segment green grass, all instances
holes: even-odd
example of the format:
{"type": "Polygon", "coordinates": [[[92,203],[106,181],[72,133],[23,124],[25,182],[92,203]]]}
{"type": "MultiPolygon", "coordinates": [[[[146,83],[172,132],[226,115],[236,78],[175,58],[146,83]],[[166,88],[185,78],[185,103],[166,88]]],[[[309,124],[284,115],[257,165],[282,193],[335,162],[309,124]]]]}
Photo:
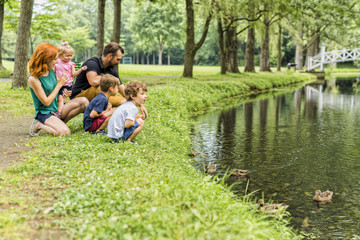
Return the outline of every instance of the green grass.
{"type": "MultiPolygon", "coordinates": [[[[146,121],[144,130],[136,139],[137,145],[123,143],[113,144],[105,136],[95,136],[82,131],[82,115],[67,123],[73,133],[69,136],[57,138],[47,135],[29,139],[29,146],[33,146],[33,151],[24,154],[26,161],[7,171],[0,172],[0,194],[7,197],[1,198],[0,235],[6,238],[25,238],[34,235],[38,229],[30,227],[35,221],[41,230],[65,232],[69,238],[80,239],[295,239],[299,238],[288,226],[289,219],[282,215],[278,218],[272,218],[258,212],[251,198],[238,198],[226,187],[195,169],[189,156],[191,142],[189,124],[189,114],[203,109],[230,97],[249,94],[254,91],[266,91],[272,88],[310,80],[311,75],[283,73],[257,74],[206,75],[191,79],[182,78],[162,79],[146,79],[149,85],[147,107],[150,117],[146,121]],[[50,207],[50,213],[43,212],[50,207]]],[[[32,110],[30,91],[10,89],[11,83],[1,83],[0,105],[19,101],[19,96],[23,94],[23,104],[18,106],[24,114],[32,110]]],[[[19,112],[7,107],[8,112],[19,112]]]]}
{"type": "Polygon", "coordinates": [[[3,60],[2,62],[3,66],[4,67],[11,72],[13,72],[14,68],[14,62],[12,61],[3,60]]]}
{"type": "MultiPolygon", "coordinates": [[[[183,65],[161,65],[163,66],[155,65],[147,65],[125,64],[119,64],[120,77],[136,77],[159,76],[181,76],[183,72],[183,65]]],[[[220,66],[194,66],[193,71],[193,76],[211,75],[220,73],[220,66]]],[[[357,70],[355,66],[354,68],[337,68],[331,72],[358,72],[358,68],[357,70]]],[[[5,68],[11,72],[13,72],[14,66],[14,62],[3,60],[3,64],[5,68]]],[[[289,70],[285,67],[281,67],[281,72],[285,73],[286,72],[293,72],[293,69],[289,70]]],[[[244,73],[244,66],[239,66],[240,73],[244,73]]],[[[276,73],[277,71],[275,67],[271,68],[273,73],[276,73]]],[[[259,68],[257,65],[255,68],[256,72],[259,72],[259,68]]],[[[325,68],[326,71],[332,71],[328,68],[325,68]]]]}

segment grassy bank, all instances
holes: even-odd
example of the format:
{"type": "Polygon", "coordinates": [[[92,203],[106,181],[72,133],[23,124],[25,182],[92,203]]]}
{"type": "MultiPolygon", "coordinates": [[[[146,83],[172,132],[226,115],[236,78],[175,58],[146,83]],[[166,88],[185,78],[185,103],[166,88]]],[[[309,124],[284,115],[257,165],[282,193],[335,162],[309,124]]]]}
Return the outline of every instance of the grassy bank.
{"type": "MultiPolygon", "coordinates": [[[[42,231],[67,238],[84,239],[295,239],[299,238],[287,227],[287,218],[272,218],[259,213],[254,203],[235,197],[227,188],[195,169],[189,156],[191,142],[189,124],[189,116],[192,112],[200,110],[221,101],[225,98],[249,93],[309,80],[313,76],[305,74],[272,73],[260,74],[221,75],[203,76],[192,79],[177,78],[167,79],[146,79],[149,85],[147,107],[150,117],[146,122],[144,130],[136,140],[139,145],[121,143],[115,144],[108,141],[106,137],[84,133],[82,129],[82,116],[78,116],[68,124],[73,134],[66,137],[57,138],[47,135],[29,139],[29,144],[34,150],[25,154],[26,161],[7,171],[1,171],[0,194],[5,197],[1,199],[0,235],[11,239],[35,236],[36,232],[42,231]]],[[[33,110],[29,91],[19,89],[11,90],[10,83],[0,83],[0,110],[6,110],[17,115],[30,114],[33,110]],[[20,110],[14,111],[11,102],[15,102],[20,110]]]]}

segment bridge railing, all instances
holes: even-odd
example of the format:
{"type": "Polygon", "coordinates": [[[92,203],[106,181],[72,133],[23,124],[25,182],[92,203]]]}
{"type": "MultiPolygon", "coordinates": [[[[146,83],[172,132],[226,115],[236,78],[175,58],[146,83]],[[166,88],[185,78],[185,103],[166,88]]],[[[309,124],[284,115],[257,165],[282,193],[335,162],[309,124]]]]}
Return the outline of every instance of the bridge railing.
{"type": "Polygon", "coordinates": [[[335,50],[329,52],[325,52],[325,46],[326,45],[322,44],[320,53],[317,55],[308,57],[308,71],[315,69],[315,68],[320,67],[320,71],[324,72],[323,71],[323,65],[329,63],[339,62],[352,61],[360,60],[360,48],[353,49],[349,49],[335,50]]]}

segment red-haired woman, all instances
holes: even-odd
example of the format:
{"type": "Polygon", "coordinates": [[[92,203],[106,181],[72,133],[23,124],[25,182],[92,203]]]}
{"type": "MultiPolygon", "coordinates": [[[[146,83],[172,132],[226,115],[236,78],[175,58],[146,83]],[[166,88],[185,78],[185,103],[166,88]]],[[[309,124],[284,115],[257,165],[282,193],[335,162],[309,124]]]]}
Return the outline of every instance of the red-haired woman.
{"type": "MultiPolygon", "coordinates": [[[[29,131],[31,136],[37,136],[39,131],[43,130],[56,136],[61,136],[70,134],[70,130],[65,123],[78,114],[84,112],[89,102],[85,97],[73,99],[65,104],[60,119],[58,115],[56,114],[58,110],[58,96],[60,88],[62,87],[67,80],[67,76],[63,75],[60,79],[57,79],[53,69],[57,62],[58,50],[56,47],[48,43],[41,43],[36,48],[29,62],[29,70],[30,74],[28,81],[35,108],[35,117],[29,131]]],[[[64,94],[71,95],[70,91],[64,94]]]]}

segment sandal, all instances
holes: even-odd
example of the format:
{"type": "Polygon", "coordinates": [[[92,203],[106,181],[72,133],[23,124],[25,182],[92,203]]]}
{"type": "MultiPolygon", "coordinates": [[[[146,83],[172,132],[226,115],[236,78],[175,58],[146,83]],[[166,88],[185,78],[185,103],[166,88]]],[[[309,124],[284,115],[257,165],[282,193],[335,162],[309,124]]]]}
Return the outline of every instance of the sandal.
{"type": "Polygon", "coordinates": [[[30,127],[30,128],[29,132],[30,136],[34,137],[39,135],[39,133],[37,133],[41,130],[35,130],[35,127],[36,125],[39,121],[37,119],[33,119],[33,121],[30,127]]]}

